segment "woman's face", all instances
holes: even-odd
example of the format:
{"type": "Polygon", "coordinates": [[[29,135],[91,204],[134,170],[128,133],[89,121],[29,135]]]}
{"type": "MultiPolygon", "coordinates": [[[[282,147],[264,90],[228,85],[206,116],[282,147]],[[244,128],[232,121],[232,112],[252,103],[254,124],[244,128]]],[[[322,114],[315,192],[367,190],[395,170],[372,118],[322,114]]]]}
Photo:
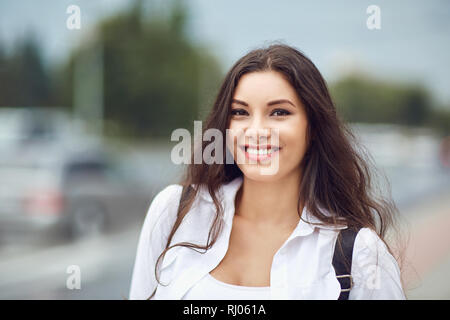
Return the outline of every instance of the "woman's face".
{"type": "Polygon", "coordinates": [[[277,180],[291,174],[300,175],[300,164],[306,151],[307,145],[306,135],[307,129],[307,117],[303,106],[295,90],[280,72],[272,71],[246,73],[239,81],[231,105],[231,118],[229,126],[229,141],[234,141],[234,151],[228,146],[238,166],[246,177],[253,180],[266,181],[277,180]]]}

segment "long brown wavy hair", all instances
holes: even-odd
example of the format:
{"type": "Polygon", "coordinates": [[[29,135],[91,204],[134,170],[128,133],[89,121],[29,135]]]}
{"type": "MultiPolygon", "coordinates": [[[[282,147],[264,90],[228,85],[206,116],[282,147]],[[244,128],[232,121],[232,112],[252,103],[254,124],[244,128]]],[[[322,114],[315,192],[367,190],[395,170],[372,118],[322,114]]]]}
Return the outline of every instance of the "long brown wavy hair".
{"type": "MultiPolygon", "coordinates": [[[[388,197],[378,196],[375,192],[376,182],[373,178],[371,168],[376,169],[368,152],[358,143],[358,139],[339,117],[325,81],[317,68],[302,52],[290,46],[278,43],[251,51],[237,61],[227,73],[218,93],[213,106],[203,126],[204,131],[213,128],[220,130],[225,138],[230,121],[231,101],[240,78],[247,73],[262,71],[275,71],[283,74],[297,93],[306,111],[308,123],[307,135],[309,142],[309,146],[302,161],[302,175],[299,198],[312,214],[325,224],[342,224],[342,220],[351,228],[369,228],[375,231],[384,242],[388,228],[394,225],[397,209],[390,196],[390,186],[388,182],[388,197]],[[326,215],[319,210],[320,206],[333,215],[326,215]]],[[[225,157],[227,151],[225,145],[222,164],[194,164],[193,158],[181,183],[184,186],[176,220],[168,237],[166,248],[157,259],[154,272],[157,282],[162,285],[158,277],[158,266],[167,251],[176,246],[182,246],[205,252],[214,245],[223,227],[223,209],[217,194],[220,186],[243,174],[236,164],[227,164],[225,157]],[[172,239],[183,219],[188,213],[197,194],[200,186],[205,186],[212,197],[216,210],[215,216],[205,245],[183,242],[170,245],[172,239]]],[[[202,150],[211,142],[203,141],[202,150]]],[[[156,291],[156,287],[152,294],[148,299],[152,298],[156,291]]]]}

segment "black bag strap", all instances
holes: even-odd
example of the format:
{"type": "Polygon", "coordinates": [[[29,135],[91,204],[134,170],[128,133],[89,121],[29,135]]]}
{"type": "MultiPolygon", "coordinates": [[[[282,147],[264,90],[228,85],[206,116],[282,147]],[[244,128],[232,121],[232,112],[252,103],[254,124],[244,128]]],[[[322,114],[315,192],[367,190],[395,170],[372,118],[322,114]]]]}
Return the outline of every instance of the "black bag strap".
{"type": "Polygon", "coordinates": [[[336,273],[337,280],[339,281],[341,288],[341,293],[338,300],[348,300],[350,291],[353,286],[353,280],[351,272],[352,258],[353,254],[353,250],[355,239],[359,229],[347,228],[340,231],[336,242],[333,259],[332,263],[336,273]]]}

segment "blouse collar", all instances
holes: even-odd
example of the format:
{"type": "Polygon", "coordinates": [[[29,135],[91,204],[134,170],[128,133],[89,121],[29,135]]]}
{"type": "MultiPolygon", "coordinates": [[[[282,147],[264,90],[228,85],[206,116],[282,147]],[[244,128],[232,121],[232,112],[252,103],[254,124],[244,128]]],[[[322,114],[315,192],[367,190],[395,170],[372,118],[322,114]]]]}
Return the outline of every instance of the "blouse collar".
{"type": "MultiPolygon", "coordinates": [[[[238,191],[241,186],[243,181],[243,177],[238,177],[233,180],[221,186],[219,190],[218,198],[222,203],[224,211],[224,219],[227,226],[232,227],[233,218],[235,213],[235,198],[238,191]]],[[[299,221],[291,236],[305,236],[311,234],[317,226],[317,228],[332,230],[338,230],[347,228],[347,226],[337,225],[327,225],[325,224],[311,213],[306,207],[304,207],[299,221]]],[[[206,186],[202,185],[199,190],[199,194],[203,200],[209,202],[213,205],[213,201],[206,186]]],[[[319,209],[327,216],[331,216],[330,212],[319,205],[319,209]]]]}

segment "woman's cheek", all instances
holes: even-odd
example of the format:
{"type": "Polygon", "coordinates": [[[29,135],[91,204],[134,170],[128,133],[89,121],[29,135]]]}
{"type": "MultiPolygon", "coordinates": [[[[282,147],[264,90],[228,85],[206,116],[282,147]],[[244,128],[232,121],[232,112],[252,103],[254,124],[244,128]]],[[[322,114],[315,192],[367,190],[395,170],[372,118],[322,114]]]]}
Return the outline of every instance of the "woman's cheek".
{"type": "MultiPolygon", "coordinates": [[[[226,137],[226,145],[228,150],[232,155],[235,161],[237,162],[239,145],[242,144],[241,140],[243,139],[242,135],[243,129],[239,127],[241,126],[235,125],[234,126],[232,122],[229,127],[226,131],[227,136],[226,137]]],[[[241,158],[243,157],[238,157],[241,158]]]]}

